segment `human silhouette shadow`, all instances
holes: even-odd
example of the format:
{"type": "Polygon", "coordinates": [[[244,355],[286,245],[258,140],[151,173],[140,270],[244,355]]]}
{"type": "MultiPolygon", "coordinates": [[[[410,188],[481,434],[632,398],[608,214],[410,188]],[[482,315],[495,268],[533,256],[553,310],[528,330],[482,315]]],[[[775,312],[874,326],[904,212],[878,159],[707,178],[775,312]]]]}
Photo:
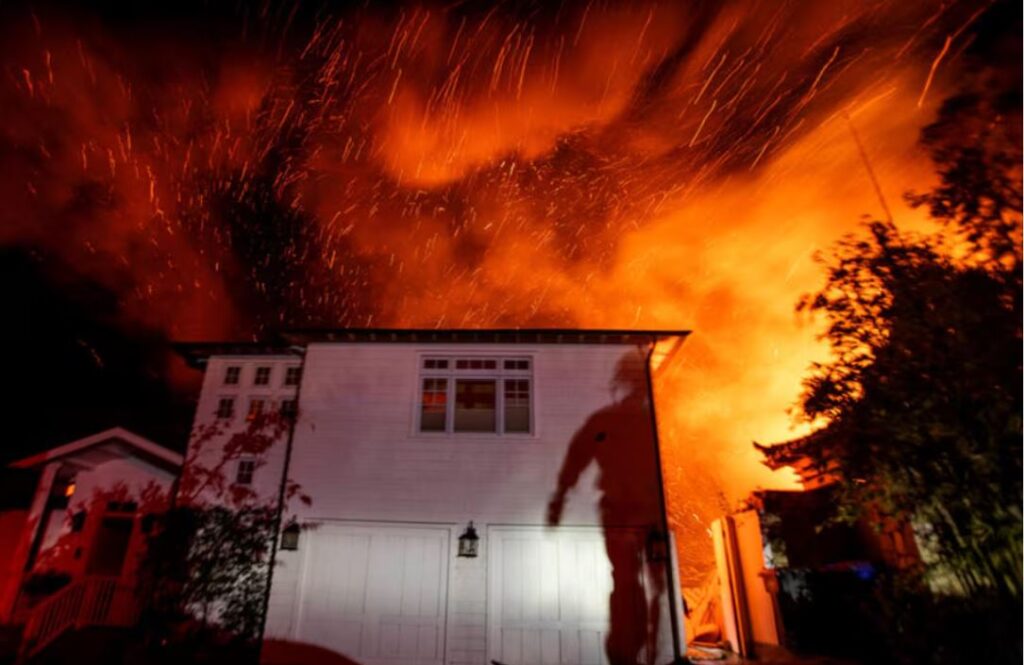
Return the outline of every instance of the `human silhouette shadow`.
{"type": "Polygon", "coordinates": [[[663,566],[645,555],[645,548],[662,534],[657,460],[645,369],[645,358],[636,350],[620,358],[610,387],[614,402],[591,415],[573,436],[559,473],[557,487],[549,502],[547,520],[549,527],[560,524],[567,495],[591,463],[596,464],[599,476],[595,484],[600,495],[599,508],[607,555],[611,565],[613,587],[609,598],[610,624],[604,645],[610,665],[635,665],[643,660],[651,663],[657,651],[660,600],[666,585],[663,566]],[[648,582],[645,595],[644,578],[648,582]]]}

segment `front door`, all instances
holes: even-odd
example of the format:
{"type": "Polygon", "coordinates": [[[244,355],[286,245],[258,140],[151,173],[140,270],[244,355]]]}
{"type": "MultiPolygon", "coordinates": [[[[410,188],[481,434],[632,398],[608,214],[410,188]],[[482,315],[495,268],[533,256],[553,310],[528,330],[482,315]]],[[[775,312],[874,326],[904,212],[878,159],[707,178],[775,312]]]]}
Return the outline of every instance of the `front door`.
{"type": "Polygon", "coordinates": [[[128,549],[132,533],[134,520],[130,517],[117,517],[105,516],[98,527],[92,543],[91,552],[86,573],[92,575],[117,577],[121,575],[128,549]]]}

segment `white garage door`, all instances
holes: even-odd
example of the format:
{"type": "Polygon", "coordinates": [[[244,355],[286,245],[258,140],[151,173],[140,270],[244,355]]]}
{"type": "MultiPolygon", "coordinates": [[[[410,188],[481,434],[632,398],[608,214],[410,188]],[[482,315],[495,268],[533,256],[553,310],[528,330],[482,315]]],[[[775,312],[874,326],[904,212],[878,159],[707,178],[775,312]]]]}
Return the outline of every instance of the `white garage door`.
{"type": "Polygon", "coordinates": [[[385,526],[345,526],[321,524],[309,531],[310,544],[304,565],[297,635],[300,641],[329,649],[366,665],[376,663],[431,664],[444,662],[444,646],[449,534],[445,529],[385,526]]]}
{"type": "MultiPolygon", "coordinates": [[[[605,546],[605,537],[601,529],[564,528],[549,530],[541,528],[495,528],[490,531],[489,637],[488,642],[489,659],[509,665],[550,665],[558,664],[601,665],[607,662],[605,642],[609,627],[609,598],[612,588],[612,573],[605,546]]],[[[640,545],[640,534],[631,530],[623,530],[615,536],[640,545]]]]}

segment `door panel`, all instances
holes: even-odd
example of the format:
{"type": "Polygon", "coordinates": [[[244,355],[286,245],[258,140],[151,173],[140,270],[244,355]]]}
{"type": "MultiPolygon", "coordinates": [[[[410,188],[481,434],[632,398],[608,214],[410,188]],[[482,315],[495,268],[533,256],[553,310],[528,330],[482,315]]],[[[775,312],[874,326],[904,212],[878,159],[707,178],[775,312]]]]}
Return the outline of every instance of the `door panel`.
{"type": "Polygon", "coordinates": [[[320,525],[310,531],[310,548],[306,560],[297,637],[300,641],[318,645],[363,663],[439,663],[443,661],[449,534],[445,529],[368,526],[320,525]]]}
{"type": "MultiPolygon", "coordinates": [[[[596,528],[561,528],[557,529],[500,527],[489,530],[490,560],[488,659],[511,665],[602,665],[607,663],[606,645],[611,623],[610,599],[613,587],[613,572],[603,530],[596,528]]],[[[642,566],[636,565],[635,596],[618,591],[619,613],[643,623],[645,614],[645,582],[642,566]]],[[[615,529],[608,535],[615,540],[611,551],[630,553],[639,560],[643,551],[643,535],[633,529],[615,529]]],[[[618,635],[633,627],[618,627],[618,635]]],[[[629,568],[620,561],[619,567],[629,568]]]]}

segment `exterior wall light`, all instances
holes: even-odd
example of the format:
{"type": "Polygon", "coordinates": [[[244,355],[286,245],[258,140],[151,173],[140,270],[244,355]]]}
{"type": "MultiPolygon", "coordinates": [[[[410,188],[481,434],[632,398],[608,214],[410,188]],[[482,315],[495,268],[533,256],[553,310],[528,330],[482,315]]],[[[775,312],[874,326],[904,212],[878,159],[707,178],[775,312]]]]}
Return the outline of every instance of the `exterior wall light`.
{"type": "Polygon", "coordinates": [[[478,555],[479,538],[471,520],[465,530],[458,538],[458,557],[471,558],[476,558],[478,555]]]}
{"type": "Polygon", "coordinates": [[[280,549],[284,551],[294,551],[298,550],[301,527],[297,522],[293,521],[282,531],[280,549]]]}

